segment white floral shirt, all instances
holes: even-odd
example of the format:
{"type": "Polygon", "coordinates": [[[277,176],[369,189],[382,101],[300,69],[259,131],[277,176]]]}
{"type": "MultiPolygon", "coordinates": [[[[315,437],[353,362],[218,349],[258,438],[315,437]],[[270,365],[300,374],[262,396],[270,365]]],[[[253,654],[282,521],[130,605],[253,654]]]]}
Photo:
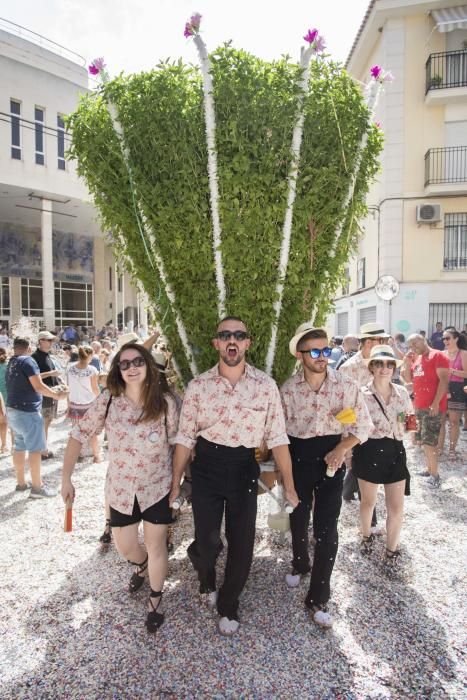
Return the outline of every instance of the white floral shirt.
{"type": "Polygon", "coordinates": [[[279,392],[276,383],[266,374],[246,363],[244,374],[233,388],[227,379],[219,374],[218,365],[192,380],[187,387],[182,406],[179,427],[175,442],[191,449],[195,446],[197,438],[201,437],[213,443],[230,447],[239,447],[254,448],[259,447],[264,439],[269,449],[289,442],[287,436],[279,392]]]}
{"type": "Polygon", "coordinates": [[[167,412],[158,419],[142,423],[137,423],[141,410],[137,408],[123,395],[112,398],[106,420],[105,414],[110,395],[108,391],[104,391],[91,405],[85,415],[71,432],[71,436],[82,443],[101,432],[105,427],[108,439],[109,463],[106,480],[105,494],[111,507],[122,513],[130,515],[133,511],[134,499],[136,495],[141,511],[145,510],[161,500],[170,491],[172,478],[172,448],[178,425],[178,411],[176,403],[172,397],[166,394],[167,412]]]}
{"type": "Polygon", "coordinates": [[[405,433],[405,415],[414,413],[412,402],[406,389],[399,385],[391,384],[391,394],[389,402],[386,404],[383,398],[377,391],[374,385],[373,380],[360,389],[362,393],[374,427],[369,434],[369,438],[378,439],[387,437],[402,440],[405,433]],[[375,398],[375,394],[380,400],[386,414],[385,416],[380,406],[375,398]]]}
{"type": "Polygon", "coordinates": [[[326,378],[318,391],[314,391],[306,380],[302,368],[282,385],[280,392],[287,426],[287,434],[293,437],[304,439],[319,436],[345,434],[351,434],[358,438],[361,443],[367,440],[369,432],[373,427],[362,395],[357,385],[341,373],[328,367],[326,378]],[[355,423],[344,425],[334,417],[345,408],[351,408],[355,411],[356,419],[355,423]]]}
{"type": "Polygon", "coordinates": [[[373,376],[369,370],[362,356],[361,351],[359,351],[343,364],[339,368],[339,372],[356,382],[359,387],[366,385],[370,381],[372,380],[373,376]]]}

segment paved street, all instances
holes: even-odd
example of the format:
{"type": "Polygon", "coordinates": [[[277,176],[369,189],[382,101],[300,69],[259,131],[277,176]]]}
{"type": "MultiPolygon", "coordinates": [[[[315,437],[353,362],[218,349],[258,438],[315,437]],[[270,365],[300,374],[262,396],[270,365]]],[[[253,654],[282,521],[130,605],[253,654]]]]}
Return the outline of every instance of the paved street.
{"type": "MultiPolygon", "coordinates": [[[[465,549],[466,495],[464,479],[467,433],[462,434],[463,461],[442,464],[443,490],[431,492],[420,477],[413,476],[412,494],[406,501],[406,515],[402,538],[404,562],[400,575],[389,579],[380,565],[383,543],[370,561],[362,558],[357,549],[357,504],[344,504],[340,525],[340,547],[333,579],[332,612],[336,620],[333,632],[322,632],[309,620],[303,606],[306,582],[294,591],[287,590],[283,579],[289,568],[290,546],[281,544],[278,534],[267,528],[266,517],[269,501],[261,496],[254,564],[241,606],[241,629],[233,640],[218,636],[215,615],[199,608],[195,575],[184,554],[192,535],[191,510],[185,506],[174,535],[175,547],[169,562],[169,574],[164,597],[166,621],[156,637],[147,636],[144,626],[147,586],[132,598],[126,590],[131,568],[119,558],[113,547],[104,552],[97,541],[103,527],[103,487],[106,464],[92,465],[90,458],[77,467],[73,533],[63,533],[63,507],[60,497],[32,502],[26,494],[16,493],[10,456],[0,459],[1,548],[0,555],[0,698],[86,698],[347,698],[465,698],[465,634],[465,549]]],[[[46,482],[59,487],[64,444],[69,428],[62,413],[52,431],[51,447],[58,456],[43,466],[46,482]]],[[[419,467],[419,453],[410,447],[409,458],[413,475],[419,467]]]]}

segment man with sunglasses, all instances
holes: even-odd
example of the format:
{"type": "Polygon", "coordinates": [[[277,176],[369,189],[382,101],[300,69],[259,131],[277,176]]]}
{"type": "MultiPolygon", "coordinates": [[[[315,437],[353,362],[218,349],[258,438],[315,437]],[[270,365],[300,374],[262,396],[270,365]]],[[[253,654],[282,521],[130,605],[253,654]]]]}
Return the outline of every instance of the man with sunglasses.
{"type": "Polygon", "coordinates": [[[311,611],[314,622],[323,627],[332,627],[332,619],[327,609],[327,604],[330,597],[330,581],[338,546],[337,524],[342,500],[342,488],[345,470],[343,465],[346,452],[359,443],[366,441],[372,423],[362,395],[356,383],[349,380],[340,373],[328,367],[328,360],[331,354],[326,331],[307,323],[301,325],[289,344],[290,353],[299,360],[302,368],[285,382],[280,391],[284,410],[292,460],[294,482],[300,502],[290,517],[293,550],[292,573],[285,576],[289,587],[299,586],[301,577],[311,571],[308,547],[308,531],[312,501],[314,501],[313,528],[316,542],[309,590],[305,600],[306,607],[311,611]],[[352,409],[351,423],[342,422],[336,417],[345,409],[352,409]]]}
{"type": "Polygon", "coordinates": [[[186,390],[181,413],[173,466],[173,485],[170,497],[171,505],[179,493],[180,479],[195,447],[196,455],[191,465],[192,483],[192,502],[196,539],[189,549],[189,555],[198,573],[202,601],[210,608],[218,607],[220,633],[227,636],[235,634],[239,627],[238,616],[239,597],[245,585],[250,569],[253,553],[257,504],[257,479],[260,471],[255,458],[255,448],[265,441],[281,471],[286,499],[294,508],[299,503],[293,483],[288,441],[279,392],[275,383],[269,376],[246,363],[246,354],[251,342],[245,323],[239,317],[226,317],[219,323],[213,344],[220,357],[216,366],[192,380],[186,390]],[[224,581],[217,595],[215,563],[221,545],[220,530],[225,510],[225,531],[228,547],[224,581]]]}

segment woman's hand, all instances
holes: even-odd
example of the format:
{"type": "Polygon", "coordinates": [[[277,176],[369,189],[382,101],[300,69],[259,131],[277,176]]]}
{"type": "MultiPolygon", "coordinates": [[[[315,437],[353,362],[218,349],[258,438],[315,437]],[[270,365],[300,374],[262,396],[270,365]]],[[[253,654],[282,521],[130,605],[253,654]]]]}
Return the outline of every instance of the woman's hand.
{"type": "Polygon", "coordinates": [[[178,484],[177,486],[173,485],[169,495],[169,507],[172,507],[173,502],[177,499],[180,494],[180,487],[178,484]]]}
{"type": "Polygon", "coordinates": [[[328,468],[332,470],[337,471],[342,465],[345,459],[347,449],[340,444],[338,444],[335,448],[325,455],[324,460],[328,468]]]}
{"type": "Polygon", "coordinates": [[[73,502],[75,497],[75,490],[73,485],[71,479],[62,479],[61,495],[63,500],[65,504],[69,501],[73,502]]]}

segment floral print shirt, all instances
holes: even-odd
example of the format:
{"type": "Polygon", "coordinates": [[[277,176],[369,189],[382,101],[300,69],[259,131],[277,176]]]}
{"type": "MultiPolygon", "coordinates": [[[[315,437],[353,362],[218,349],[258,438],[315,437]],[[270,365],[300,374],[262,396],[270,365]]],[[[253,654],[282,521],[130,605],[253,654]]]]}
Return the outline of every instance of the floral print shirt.
{"type": "Polygon", "coordinates": [[[175,401],[171,396],[166,394],[167,412],[158,419],[142,423],[136,423],[141,412],[123,395],[112,398],[106,420],[105,415],[110,396],[109,391],[104,391],[92,404],[77,426],[71,432],[71,436],[82,443],[101,432],[105,427],[108,439],[109,463],[106,480],[105,493],[111,508],[128,515],[132,514],[135,495],[142,512],[158,502],[170,492],[172,478],[172,448],[178,425],[178,409],[175,401]]]}
{"type": "Polygon", "coordinates": [[[328,368],[326,378],[318,391],[313,390],[304,377],[303,368],[283,383],[280,391],[284,410],[288,436],[304,439],[319,436],[345,434],[351,434],[358,438],[361,443],[367,440],[369,432],[373,428],[363,397],[356,383],[352,381],[338,371],[328,368]],[[344,425],[334,417],[345,408],[352,408],[356,413],[356,423],[344,425]]]}
{"type": "Polygon", "coordinates": [[[373,429],[370,431],[369,438],[378,439],[387,437],[402,440],[405,432],[405,415],[414,413],[412,402],[406,389],[399,385],[391,384],[391,394],[389,402],[386,404],[383,398],[377,391],[374,385],[373,380],[365,386],[361,388],[361,390],[373,424],[373,429]],[[380,400],[386,414],[385,416],[380,406],[375,398],[375,394],[380,400]]]}
{"type": "Polygon", "coordinates": [[[219,369],[217,365],[194,379],[188,385],[183,402],[178,433],[174,441],[190,449],[195,446],[198,437],[202,437],[210,442],[224,446],[254,448],[259,447],[264,440],[269,448],[290,443],[287,437],[279,392],[276,384],[268,375],[246,363],[244,373],[234,388],[227,379],[219,374],[219,369]]]}
{"type": "Polygon", "coordinates": [[[369,370],[362,356],[361,351],[359,351],[343,364],[339,368],[339,372],[356,382],[359,387],[366,385],[370,381],[372,380],[373,376],[369,370]]]}

